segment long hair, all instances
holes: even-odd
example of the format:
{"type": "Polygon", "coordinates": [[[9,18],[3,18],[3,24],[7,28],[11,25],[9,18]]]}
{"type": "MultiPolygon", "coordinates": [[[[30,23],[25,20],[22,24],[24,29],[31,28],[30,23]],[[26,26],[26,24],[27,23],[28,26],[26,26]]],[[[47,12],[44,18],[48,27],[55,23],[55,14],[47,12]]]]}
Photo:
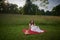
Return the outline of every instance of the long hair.
{"type": "Polygon", "coordinates": [[[30,20],[30,24],[33,25],[34,25],[34,20],[30,20]],[[33,21],[33,22],[32,23],[32,21],[33,21]]]}

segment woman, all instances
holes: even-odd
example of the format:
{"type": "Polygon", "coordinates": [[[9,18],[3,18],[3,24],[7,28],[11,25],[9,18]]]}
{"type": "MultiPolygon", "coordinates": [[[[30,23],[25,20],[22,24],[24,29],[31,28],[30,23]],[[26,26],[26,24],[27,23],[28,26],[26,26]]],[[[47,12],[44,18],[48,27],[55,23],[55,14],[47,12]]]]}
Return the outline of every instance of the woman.
{"type": "Polygon", "coordinates": [[[31,31],[38,32],[45,32],[38,27],[40,26],[36,26],[34,22],[34,20],[31,20],[29,24],[29,28],[31,31]]]}
{"type": "Polygon", "coordinates": [[[45,30],[41,30],[38,25],[37,27],[34,22],[34,20],[31,20],[29,23],[29,29],[25,29],[22,31],[26,34],[32,34],[43,33],[44,31],[45,30]]]}

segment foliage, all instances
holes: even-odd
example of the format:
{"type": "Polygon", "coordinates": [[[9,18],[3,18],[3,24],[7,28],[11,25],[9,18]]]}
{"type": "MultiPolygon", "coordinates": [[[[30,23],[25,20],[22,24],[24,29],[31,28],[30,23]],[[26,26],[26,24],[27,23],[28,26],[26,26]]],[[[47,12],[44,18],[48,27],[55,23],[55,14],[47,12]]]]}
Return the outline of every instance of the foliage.
{"type": "Polygon", "coordinates": [[[58,5],[52,9],[52,11],[53,15],[60,16],[60,4],[58,5]]]}
{"type": "Polygon", "coordinates": [[[4,3],[5,0],[1,0],[3,1],[0,1],[0,13],[18,13],[18,8],[16,7],[19,7],[15,4],[8,3],[4,3]],[[7,4],[7,5],[6,6],[6,4],[7,4]]]}
{"type": "Polygon", "coordinates": [[[32,4],[29,6],[25,5],[23,9],[24,9],[24,14],[32,15],[36,15],[36,14],[38,11],[39,10],[37,6],[33,4],[32,4]]]}
{"type": "Polygon", "coordinates": [[[51,10],[53,11],[46,10],[48,11],[44,11],[44,9],[39,9],[39,7],[31,2],[38,1],[40,1],[40,3],[41,1],[40,6],[42,6],[46,7],[47,4],[49,4],[48,0],[26,0],[26,2],[24,6],[25,7],[19,7],[18,9],[18,5],[9,3],[5,3],[4,1],[6,0],[0,0],[0,15],[2,13],[6,13],[11,14],[9,13],[13,14],[17,14],[28,15],[47,15],[52,16],[50,15],[55,16],[60,16],[60,4],[56,6],[51,10]]]}

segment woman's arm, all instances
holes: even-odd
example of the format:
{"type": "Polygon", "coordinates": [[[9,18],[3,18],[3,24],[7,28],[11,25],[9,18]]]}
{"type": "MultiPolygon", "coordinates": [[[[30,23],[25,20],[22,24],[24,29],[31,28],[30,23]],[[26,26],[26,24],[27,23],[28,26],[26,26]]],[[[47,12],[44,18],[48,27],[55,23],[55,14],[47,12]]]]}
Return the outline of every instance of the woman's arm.
{"type": "Polygon", "coordinates": [[[29,24],[29,29],[31,29],[31,24],[29,24]]]}

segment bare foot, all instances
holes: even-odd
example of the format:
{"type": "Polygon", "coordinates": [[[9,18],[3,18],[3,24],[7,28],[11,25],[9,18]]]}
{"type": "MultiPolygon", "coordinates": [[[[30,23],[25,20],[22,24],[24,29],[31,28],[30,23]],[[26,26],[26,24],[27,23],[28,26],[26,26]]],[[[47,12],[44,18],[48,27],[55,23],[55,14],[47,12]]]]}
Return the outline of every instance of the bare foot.
{"type": "Polygon", "coordinates": [[[28,30],[26,30],[25,34],[29,34],[28,30]]]}

